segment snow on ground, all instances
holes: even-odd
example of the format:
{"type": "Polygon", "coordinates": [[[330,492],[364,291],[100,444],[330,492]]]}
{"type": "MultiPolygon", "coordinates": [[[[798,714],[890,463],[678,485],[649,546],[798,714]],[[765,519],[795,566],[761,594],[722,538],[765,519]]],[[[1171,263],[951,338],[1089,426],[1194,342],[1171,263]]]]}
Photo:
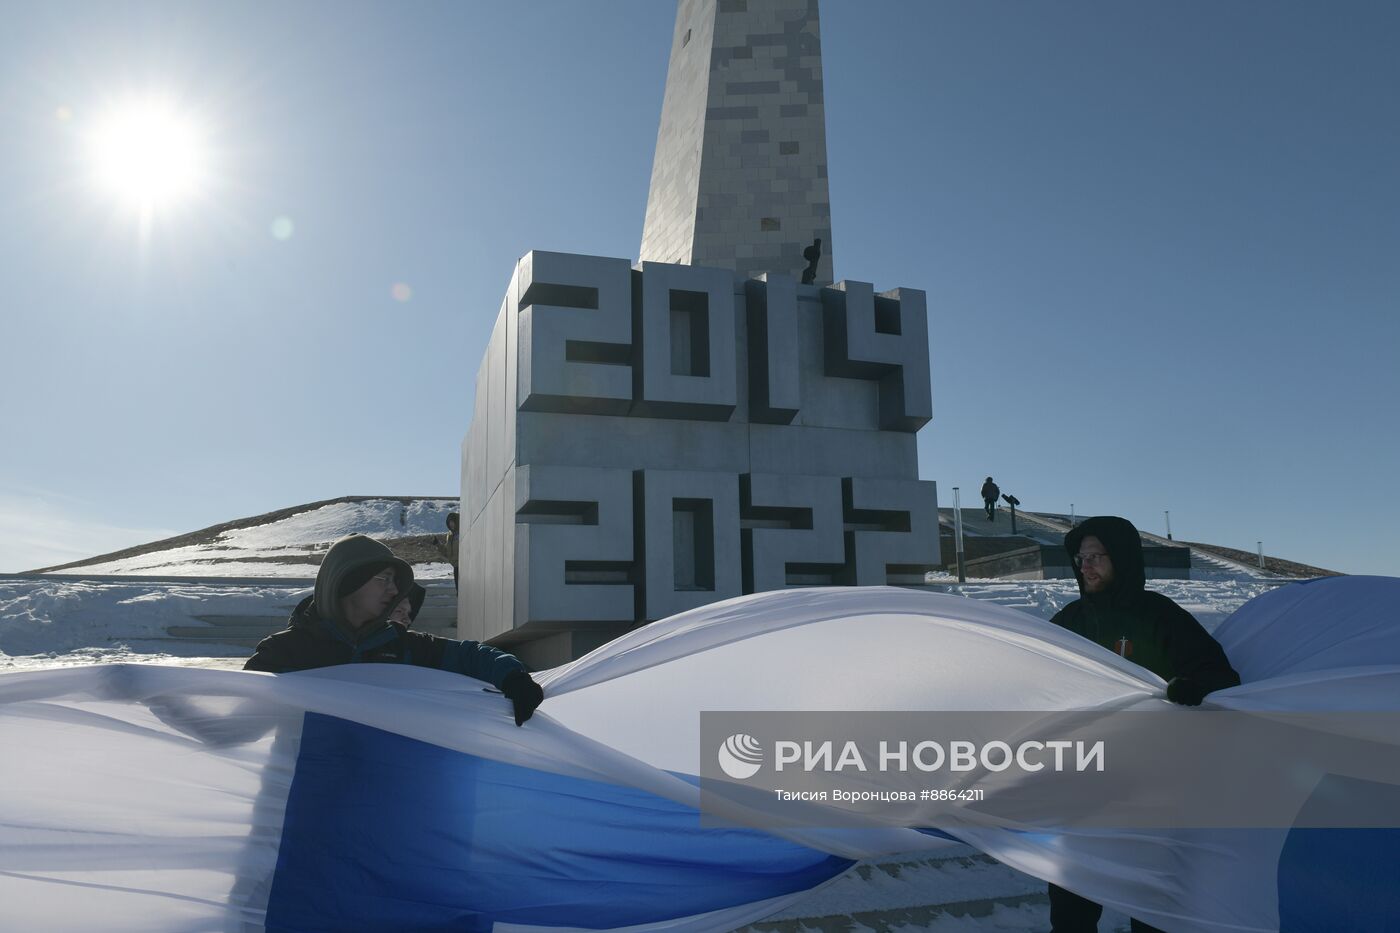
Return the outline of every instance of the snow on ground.
{"type": "MultiPolygon", "coordinates": [[[[248,649],[231,646],[225,648],[206,642],[181,642],[166,635],[168,627],[205,625],[200,616],[244,616],[262,618],[288,615],[298,600],[310,590],[309,583],[224,583],[206,578],[184,582],[74,580],[57,577],[15,577],[0,579],[0,670],[33,669],[86,661],[149,660],[202,656],[245,657],[248,649]]],[[[1046,620],[1079,595],[1073,580],[949,583],[931,588],[1019,609],[1046,620]]],[[[1164,593],[1192,612],[1208,630],[1214,630],[1233,609],[1270,588],[1269,584],[1246,579],[1219,581],[1150,581],[1150,588],[1164,593]]],[[[421,579],[451,579],[451,565],[440,563],[414,568],[421,579]]]]}
{"type": "MultiPolygon", "coordinates": [[[[1275,587],[1279,582],[1262,580],[1244,573],[1234,577],[1206,580],[1148,580],[1147,588],[1167,596],[1193,614],[1208,631],[1213,631],[1231,613],[1245,602],[1275,587]]],[[[961,585],[951,576],[931,587],[939,591],[992,602],[1023,611],[1048,620],[1060,609],[1080,596],[1074,579],[1030,581],[972,580],[961,585]]]]}
{"type": "Polygon", "coordinates": [[[171,576],[229,576],[314,577],[320,554],[337,539],[354,531],[391,542],[393,538],[446,533],[445,516],[459,508],[458,499],[413,499],[406,504],[389,498],[330,504],[262,525],[225,531],[209,544],[181,547],[85,566],[72,572],[87,574],[137,574],[171,576]]]}
{"type": "Polygon", "coordinates": [[[263,551],[248,555],[263,560],[247,560],[227,559],[205,546],[191,546],[111,561],[61,572],[65,574],[174,576],[279,577],[304,579],[314,577],[319,565],[308,556],[314,546],[263,551]]]}
{"type": "Polygon", "coordinates": [[[451,564],[444,562],[413,565],[415,580],[426,581],[436,580],[445,581],[453,579],[453,570],[451,564]]]}
{"type": "Polygon", "coordinates": [[[30,669],[112,661],[159,661],[196,655],[248,656],[248,650],[237,646],[183,642],[168,637],[168,626],[201,625],[200,615],[266,617],[289,613],[308,588],[270,583],[262,585],[97,582],[33,577],[0,580],[0,670],[30,669]]]}

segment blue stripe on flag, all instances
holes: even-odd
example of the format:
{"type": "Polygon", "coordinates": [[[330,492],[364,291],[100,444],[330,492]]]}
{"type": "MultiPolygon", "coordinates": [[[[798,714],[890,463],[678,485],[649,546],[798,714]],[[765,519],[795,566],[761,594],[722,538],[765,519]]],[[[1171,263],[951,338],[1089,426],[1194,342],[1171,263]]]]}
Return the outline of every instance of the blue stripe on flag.
{"type": "MultiPolygon", "coordinates": [[[[1277,877],[1280,933],[1333,933],[1337,931],[1400,931],[1400,828],[1294,828],[1289,831],[1279,858],[1277,877]]],[[[1299,814],[1313,826],[1350,822],[1358,812],[1371,812],[1379,819],[1400,809],[1400,787],[1330,774],[1321,780],[1299,814]]]]}
{"type": "Polygon", "coordinates": [[[696,810],[643,791],[490,761],[325,715],[308,713],[288,802],[267,917],[267,929],[305,931],[359,929],[489,931],[494,922],[608,928],[686,916],[808,889],[844,871],[853,863],[752,830],[702,828],[696,810]]]}
{"type": "Polygon", "coordinates": [[[1337,931],[1400,930],[1400,829],[1299,829],[1289,831],[1279,862],[1278,875],[1280,933],[1333,933],[1337,931]]]}

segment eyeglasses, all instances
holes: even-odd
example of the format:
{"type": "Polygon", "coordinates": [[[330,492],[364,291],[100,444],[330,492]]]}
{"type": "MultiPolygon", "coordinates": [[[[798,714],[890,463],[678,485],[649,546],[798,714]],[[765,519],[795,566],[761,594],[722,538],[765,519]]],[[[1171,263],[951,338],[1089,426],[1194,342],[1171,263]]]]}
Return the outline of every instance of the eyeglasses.
{"type": "Polygon", "coordinates": [[[1108,560],[1109,556],[1107,553],[1090,553],[1086,554],[1078,554],[1073,557],[1074,564],[1077,568],[1081,568],[1086,565],[1097,565],[1102,564],[1108,560]]]}

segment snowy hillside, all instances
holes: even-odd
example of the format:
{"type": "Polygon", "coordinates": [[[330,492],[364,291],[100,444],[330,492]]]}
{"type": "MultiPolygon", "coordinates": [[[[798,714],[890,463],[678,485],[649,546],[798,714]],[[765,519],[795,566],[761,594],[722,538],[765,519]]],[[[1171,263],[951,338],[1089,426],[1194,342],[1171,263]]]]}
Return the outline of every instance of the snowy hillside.
{"type": "Polygon", "coordinates": [[[456,498],[351,497],[293,508],[234,522],[95,559],[47,569],[67,574],[223,577],[313,577],[325,551],[336,539],[356,531],[383,540],[413,564],[419,577],[451,579],[450,568],[435,551],[432,537],[446,534],[445,517],[459,507],[456,498]]]}

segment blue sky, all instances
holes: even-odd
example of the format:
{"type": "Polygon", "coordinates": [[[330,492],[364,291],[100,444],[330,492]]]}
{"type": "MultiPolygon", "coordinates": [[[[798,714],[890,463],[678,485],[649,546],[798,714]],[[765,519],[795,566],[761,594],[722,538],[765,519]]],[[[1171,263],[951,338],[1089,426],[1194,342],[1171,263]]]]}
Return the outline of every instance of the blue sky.
{"type": "MultiPolygon", "coordinates": [[[[515,259],[534,248],[636,259],[675,12],[666,0],[523,3],[0,3],[0,303],[6,347],[0,381],[6,431],[0,467],[0,570],[22,570],[307,501],[349,494],[454,495],[477,365],[515,259]],[[205,190],[156,214],[143,237],[134,212],[88,181],[86,138],[114,101],[158,91],[203,126],[209,158],[205,190]],[[291,220],[291,236],[272,235],[278,217],[291,220]]],[[[1400,8],[1388,3],[824,2],[822,14],[836,276],[928,291],[935,418],[919,436],[922,475],[971,499],[988,472],[1032,510],[1122,514],[1159,533],[1168,509],[1176,537],[1254,549],[1349,572],[1400,574],[1397,415],[1400,343],[1400,8]]]]}

